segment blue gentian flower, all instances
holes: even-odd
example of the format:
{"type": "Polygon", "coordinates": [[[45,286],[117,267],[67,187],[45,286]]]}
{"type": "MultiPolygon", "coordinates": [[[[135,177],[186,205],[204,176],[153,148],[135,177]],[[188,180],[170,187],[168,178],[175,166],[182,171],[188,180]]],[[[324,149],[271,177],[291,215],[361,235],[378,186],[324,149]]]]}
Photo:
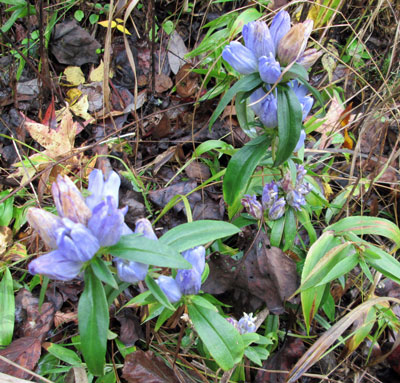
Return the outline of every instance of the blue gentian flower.
{"type": "Polygon", "coordinates": [[[271,52],[269,56],[263,56],[259,58],[259,70],[260,76],[263,81],[267,83],[273,84],[277,81],[281,74],[281,70],[279,62],[275,60],[275,59],[271,52]]]}
{"type": "MultiPolygon", "coordinates": [[[[118,275],[121,280],[130,283],[136,283],[140,281],[145,279],[148,269],[149,265],[142,263],[128,260],[120,258],[115,258],[115,261],[118,275]]],[[[150,221],[144,218],[137,220],[134,233],[138,233],[149,239],[154,240],[158,240],[158,239],[153,230],[150,221]]],[[[130,231],[130,235],[134,232],[130,231]]]]}
{"type": "Polygon", "coordinates": [[[57,181],[52,184],[52,192],[55,205],[58,213],[61,218],[68,218],[74,222],[86,225],[91,215],[91,211],[85,203],[83,196],[73,182],[66,176],[57,175],[57,181]]]}
{"type": "Polygon", "coordinates": [[[295,152],[299,151],[304,145],[305,140],[306,136],[304,129],[302,129],[300,133],[300,136],[295,148],[294,151],[295,152]]]}
{"type": "Polygon", "coordinates": [[[253,313],[247,314],[248,313],[243,313],[243,317],[238,321],[238,329],[241,334],[250,333],[257,331],[256,330],[256,326],[255,322],[257,318],[253,317],[253,313]]]}
{"type": "Polygon", "coordinates": [[[231,42],[224,50],[222,54],[223,59],[229,63],[235,70],[242,74],[250,74],[258,71],[258,62],[252,51],[244,46],[238,42],[231,42]]]}
{"type": "Polygon", "coordinates": [[[299,211],[302,209],[300,208],[306,204],[306,201],[303,194],[298,191],[299,190],[294,189],[294,190],[289,191],[286,196],[286,199],[289,205],[293,207],[295,209],[299,211]]]}
{"type": "Polygon", "coordinates": [[[290,16],[287,11],[281,10],[273,19],[270,27],[270,31],[271,37],[274,42],[275,46],[275,52],[277,52],[279,42],[281,41],[282,37],[288,33],[290,29],[290,16]]]}
{"type": "Polygon", "coordinates": [[[115,171],[111,171],[105,181],[103,173],[100,169],[93,169],[89,176],[89,181],[88,190],[90,194],[85,201],[87,206],[92,210],[100,203],[104,200],[109,196],[113,198],[116,206],[118,206],[119,200],[119,189],[121,181],[119,175],[115,171]]]}
{"type": "Polygon", "coordinates": [[[265,184],[262,194],[262,207],[266,210],[270,208],[274,204],[277,199],[278,195],[278,186],[277,184],[274,180],[269,183],[265,184]]]}
{"type": "Polygon", "coordinates": [[[300,103],[302,108],[302,120],[304,121],[307,116],[311,110],[314,100],[311,96],[307,96],[308,91],[307,87],[301,84],[296,80],[291,80],[288,84],[293,90],[299,100],[300,103]]]}
{"type": "Polygon", "coordinates": [[[194,295],[198,293],[201,287],[201,276],[205,266],[205,248],[201,245],[185,251],[181,254],[186,260],[192,264],[192,269],[178,270],[175,280],[170,277],[161,276],[156,280],[159,286],[173,304],[180,299],[179,293],[182,295],[194,295]]]}
{"type": "Polygon", "coordinates": [[[242,204],[245,208],[248,213],[249,214],[253,217],[257,219],[261,219],[263,214],[263,210],[261,205],[258,201],[256,195],[250,196],[252,195],[244,195],[244,196],[241,201],[242,204]]]}
{"type": "Polygon", "coordinates": [[[286,203],[285,199],[282,197],[275,201],[269,210],[268,214],[268,218],[271,220],[276,220],[282,217],[285,211],[285,207],[286,203]]]}
{"type": "Polygon", "coordinates": [[[276,89],[267,95],[262,88],[259,88],[250,95],[250,105],[254,112],[266,128],[274,128],[278,126],[277,109],[278,107],[276,95],[276,89]]]}

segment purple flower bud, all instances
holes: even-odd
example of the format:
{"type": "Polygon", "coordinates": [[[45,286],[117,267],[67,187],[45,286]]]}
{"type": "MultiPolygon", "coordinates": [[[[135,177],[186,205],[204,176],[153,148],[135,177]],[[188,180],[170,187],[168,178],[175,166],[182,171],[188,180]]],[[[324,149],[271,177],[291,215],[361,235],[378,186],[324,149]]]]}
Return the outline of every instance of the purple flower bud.
{"type": "Polygon", "coordinates": [[[64,217],[63,222],[65,227],[57,230],[57,242],[58,248],[64,255],[64,257],[70,260],[83,263],[93,258],[93,257],[100,247],[99,241],[91,232],[87,227],[79,223],[75,223],[64,217]]]}
{"type": "Polygon", "coordinates": [[[143,218],[136,221],[135,233],[140,233],[144,236],[149,239],[156,240],[158,239],[152,228],[150,221],[144,218],[143,218]]]}
{"type": "Polygon", "coordinates": [[[271,52],[270,56],[263,56],[259,58],[259,70],[260,76],[263,81],[267,83],[273,84],[277,81],[281,74],[281,70],[279,62],[275,60],[274,55],[273,57],[271,52]]]}
{"type": "Polygon", "coordinates": [[[256,331],[256,327],[255,322],[256,318],[255,316],[254,318],[252,313],[248,314],[243,312],[244,316],[238,321],[238,328],[240,333],[242,334],[255,332],[256,331]]]}
{"type": "Polygon", "coordinates": [[[34,260],[29,263],[28,268],[29,272],[34,275],[36,274],[40,274],[56,280],[66,281],[74,279],[79,273],[83,264],[82,262],[77,262],[72,260],[65,256],[63,251],[59,250],[55,250],[51,252],[41,256],[34,260]]]}
{"type": "Polygon", "coordinates": [[[189,270],[178,270],[177,274],[175,279],[181,293],[185,295],[193,295],[198,293],[200,289],[201,285],[201,274],[196,271],[197,270],[193,268],[189,270]]]}
{"type": "Polygon", "coordinates": [[[222,54],[223,59],[229,63],[235,70],[242,74],[250,74],[258,71],[258,67],[257,60],[252,51],[244,46],[238,42],[234,41],[225,47],[222,54]]]}
{"type": "Polygon", "coordinates": [[[303,23],[299,23],[295,25],[283,36],[278,45],[277,54],[281,65],[285,66],[296,60],[300,58],[306,48],[307,42],[312,30],[313,24],[312,20],[307,20],[303,23]]]}
{"type": "Polygon", "coordinates": [[[231,317],[226,317],[228,318],[224,318],[231,324],[239,331],[238,321],[235,319],[231,317]]]}
{"type": "Polygon", "coordinates": [[[296,164],[296,174],[297,172],[296,178],[296,182],[298,183],[302,183],[304,178],[307,173],[303,165],[296,164]]]}
{"type": "Polygon", "coordinates": [[[108,178],[105,181],[102,171],[98,169],[94,169],[89,176],[89,181],[88,190],[91,194],[86,198],[86,203],[88,207],[92,210],[101,202],[109,196],[111,196],[115,201],[116,206],[118,207],[119,199],[119,189],[121,181],[119,176],[116,172],[112,171],[109,174],[108,178]]]}
{"type": "Polygon", "coordinates": [[[185,250],[182,254],[183,258],[192,264],[194,270],[196,270],[200,275],[203,273],[205,266],[205,248],[202,246],[197,246],[197,247],[187,250],[185,250]]]}
{"type": "Polygon", "coordinates": [[[282,197],[275,201],[274,203],[271,207],[268,214],[268,218],[271,220],[276,220],[282,217],[285,211],[285,207],[286,203],[284,198],[282,197]]]}
{"type": "Polygon", "coordinates": [[[261,204],[257,201],[257,199],[256,195],[251,196],[249,195],[244,195],[244,196],[241,201],[242,204],[245,208],[248,213],[249,214],[258,220],[262,218],[263,213],[261,204]]]}
{"type": "Polygon", "coordinates": [[[262,207],[265,209],[269,209],[274,203],[277,199],[278,195],[278,186],[277,184],[274,180],[266,184],[263,189],[262,196],[262,207]]]}
{"type": "Polygon", "coordinates": [[[92,212],[92,216],[88,222],[88,226],[91,231],[99,240],[101,246],[111,246],[117,243],[121,237],[123,228],[125,211],[122,209],[118,209],[112,196],[109,196],[97,205],[92,212]]]}
{"type": "Polygon", "coordinates": [[[288,192],[286,196],[287,203],[295,209],[299,211],[302,209],[300,208],[306,204],[306,201],[303,194],[302,194],[297,190],[296,189],[288,192]]]}
{"type": "Polygon", "coordinates": [[[251,107],[260,120],[266,128],[273,128],[277,127],[278,123],[277,114],[277,100],[274,94],[270,93],[267,97],[266,94],[261,88],[259,88],[251,94],[250,99],[251,107]]]}
{"type": "Polygon", "coordinates": [[[57,181],[52,184],[52,192],[54,200],[59,216],[63,218],[67,218],[76,223],[81,223],[86,225],[91,215],[91,211],[86,204],[80,192],[72,181],[66,176],[63,177],[58,174],[57,181]]]}
{"type": "Polygon", "coordinates": [[[242,33],[245,42],[245,46],[253,52],[257,59],[263,56],[269,56],[271,52],[274,58],[275,56],[275,45],[268,27],[265,22],[259,21],[254,21],[244,25],[242,33]]]}
{"type": "Polygon", "coordinates": [[[179,301],[182,295],[182,294],[176,281],[171,277],[161,275],[156,281],[159,286],[166,296],[171,303],[174,303],[179,301]]]}
{"type": "Polygon", "coordinates": [[[277,51],[278,45],[283,36],[287,34],[289,32],[290,28],[290,17],[287,11],[282,10],[276,14],[273,19],[270,27],[270,31],[271,37],[274,42],[275,48],[275,52],[277,51]]]}
{"type": "Polygon", "coordinates": [[[307,69],[311,67],[318,59],[322,54],[322,51],[317,51],[314,47],[310,49],[306,50],[296,62],[301,65],[305,68],[307,69]]]}
{"type": "Polygon", "coordinates": [[[149,265],[120,258],[115,258],[115,261],[118,275],[121,280],[125,282],[132,283],[136,283],[145,279],[148,269],[149,265]]]}
{"type": "Polygon", "coordinates": [[[306,136],[306,134],[304,130],[302,129],[300,133],[300,136],[298,141],[294,150],[294,152],[296,152],[301,149],[304,145],[305,140],[306,136]]]}
{"type": "Polygon", "coordinates": [[[57,237],[56,230],[63,227],[62,219],[55,215],[42,209],[36,208],[29,208],[27,212],[27,219],[30,225],[37,231],[39,235],[47,246],[52,249],[57,248],[57,237]]]}
{"type": "Polygon", "coordinates": [[[307,195],[312,190],[312,186],[308,183],[303,183],[296,186],[296,191],[303,195],[307,195]]]}

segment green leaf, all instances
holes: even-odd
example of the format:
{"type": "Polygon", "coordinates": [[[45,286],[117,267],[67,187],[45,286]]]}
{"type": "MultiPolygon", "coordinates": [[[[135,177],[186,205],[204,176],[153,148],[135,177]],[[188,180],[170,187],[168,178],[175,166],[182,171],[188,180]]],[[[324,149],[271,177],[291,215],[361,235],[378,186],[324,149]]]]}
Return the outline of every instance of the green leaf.
{"type": "Polygon", "coordinates": [[[78,309],[78,318],[82,352],[89,371],[94,375],[99,376],[103,375],[104,371],[108,326],[109,328],[109,315],[106,297],[102,283],[95,275],[90,267],[85,270],[85,288],[79,300],[78,309]]]}
{"type": "Polygon", "coordinates": [[[368,234],[379,235],[386,237],[390,239],[396,243],[397,247],[400,247],[400,230],[395,224],[388,220],[380,218],[375,217],[363,216],[355,216],[353,217],[349,217],[342,219],[336,223],[327,227],[324,231],[333,230],[338,235],[342,235],[348,232],[355,234],[362,235],[368,234]]]}
{"type": "Polygon", "coordinates": [[[210,130],[211,128],[219,116],[225,108],[237,93],[242,92],[246,92],[257,88],[262,82],[261,78],[260,78],[258,73],[252,73],[254,74],[247,75],[238,80],[225,94],[220,101],[217,107],[213,113],[210,120],[209,126],[210,130]]]}
{"type": "Polygon", "coordinates": [[[271,224],[271,231],[270,240],[271,246],[278,247],[280,247],[279,246],[281,242],[284,229],[285,221],[285,215],[277,220],[272,221],[271,224]]]}
{"type": "Polygon", "coordinates": [[[242,338],[237,330],[224,318],[218,313],[216,308],[212,309],[205,307],[201,301],[205,300],[199,296],[194,296],[191,304],[188,305],[189,316],[199,336],[219,366],[226,371],[232,368],[236,364],[240,362],[243,356],[244,350],[242,338]]]}
{"type": "Polygon", "coordinates": [[[301,65],[297,63],[293,63],[291,67],[285,74],[282,80],[282,82],[285,82],[291,79],[296,78],[300,76],[307,81],[308,81],[308,73],[306,69],[301,65]]]}
{"type": "Polygon", "coordinates": [[[252,21],[259,19],[263,15],[255,8],[248,8],[240,13],[233,24],[230,31],[230,36],[231,38],[236,35],[242,31],[244,25],[252,21]]]}
{"type": "Polygon", "coordinates": [[[291,156],[296,146],[299,139],[302,126],[302,108],[298,98],[292,89],[286,86],[278,86],[277,90],[278,98],[278,132],[279,140],[274,166],[275,167],[279,166],[291,156]]]}
{"type": "Polygon", "coordinates": [[[157,241],[149,239],[143,236],[131,235],[122,236],[119,242],[115,245],[108,248],[109,253],[114,256],[133,261],[163,267],[179,268],[184,269],[191,268],[191,264],[180,255],[176,248],[161,240],[157,241]]]}
{"type": "MultiPolygon", "coordinates": [[[[241,231],[234,225],[227,222],[212,220],[200,220],[197,221],[186,223],[175,227],[164,234],[158,241],[171,247],[180,252],[197,246],[202,245],[220,238],[231,236],[241,231]]],[[[191,268],[187,266],[186,268],[191,268]]]]}
{"type": "Polygon", "coordinates": [[[14,327],[15,313],[15,304],[13,288],[13,282],[11,274],[7,266],[4,270],[3,278],[0,283],[0,319],[1,317],[0,326],[0,343],[2,346],[6,346],[11,343],[13,334],[14,327]]]}
{"type": "Polygon", "coordinates": [[[145,280],[147,286],[153,295],[157,300],[160,303],[167,308],[172,311],[175,311],[175,308],[168,299],[164,292],[161,289],[154,279],[152,278],[147,274],[145,280]]]}
{"type": "Polygon", "coordinates": [[[102,259],[97,257],[94,257],[91,262],[91,266],[97,278],[109,285],[115,289],[118,289],[118,285],[115,280],[111,272],[108,267],[102,259]]]}
{"type": "Polygon", "coordinates": [[[268,150],[270,143],[270,138],[265,135],[256,138],[247,143],[247,144],[238,150],[230,160],[227,167],[223,182],[223,193],[225,202],[229,205],[235,204],[243,195],[246,189],[255,169],[268,150]]]}
{"type": "Polygon", "coordinates": [[[85,16],[83,11],[81,10],[76,10],[74,14],[74,18],[79,22],[83,20],[84,16],[85,16]]]}
{"type": "Polygon", "coordinates": [[[392,256],[383,250],[378,247],[369,244],[363,253],[364,260],[368,263],[367,264],[373,267],[387,277],[391,279],[397,283],[400,283],[400,262],[398,261],[392,256]]]}
{"type": "MultiPolygon", "coordinates": [[[[14,196],[12,196],[4,201],[0,206],[0,226],[9,226],[11,220],[12,220],[13,216],[13,212],[14,196]]],[[[2,199],[8,195],[9,191],[8,190],[0,193],[0,199],[2,199]]]]}
{"type": "Polygon", "coordinates": [[[285,216],[285,222],[284,231],[285,245],[283,251],[285,251],[292,248],[295,239],[297,235],[297,226],[296,217],[293,208],[290,208],[286,211],[285,216]]]}
{"type": "Polygon", "coordinates": [[[72,350],[66,348],[57,344],[51,343],[46,343],[45,346],[46,350],[57,358],[64,362],[73,366],[82,366],[82,362],[78,355],[72,350]]]}
{"type": "MultiPolygon", "coordinates": [[[[327,231],[310,247],[304,265],[301,278],[301,283],[307,280],[307,279],[320,259],[332,248],[340,244],[340,240],[334,237],[334,233],[331,231],[327,231]]],[[[317,288],[310,288],[301,292],[301,298],[302,306],[307,332],[309,332],[311,322],[318,309],[324,294],[324,288],[319,287],[317,288]]]]}
{"type": "Polygon", "coordinates": [[[256,130],[254,126],[249,126],[249,121],[254,121],[254,113],[250,107],[249,109],[247,99],[248,101],[247,92],[238,92],[235,99],[235,104],[236,114],[239,124],[242,130],[251,138],[256,138],[258,135],[256,130]],[[253,118],[250,117],[253,116],[253,118]]]}

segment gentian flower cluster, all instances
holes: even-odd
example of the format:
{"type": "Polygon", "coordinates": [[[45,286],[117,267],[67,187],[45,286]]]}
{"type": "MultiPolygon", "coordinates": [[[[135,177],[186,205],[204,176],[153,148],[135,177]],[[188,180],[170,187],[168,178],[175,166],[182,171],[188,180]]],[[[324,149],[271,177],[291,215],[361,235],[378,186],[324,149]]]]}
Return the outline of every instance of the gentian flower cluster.
{"type": "Polygon", "coordinates": [[[274,180],[266,184],[263,189],[261,203],[257,199],[256,195],[245,195],[241,202],[242,204],[250,215],[259,220],[264,216],[267,216],[269,220],[276,220],[282,217],[285,212],[286,204],[299,211],[306,203],[305,196],[312,190],[312,186],[304,180],[306,173],[306,171],[302,165],[296,165],[296,180],[294,186],[293,184],[290,172],[286,173],[282,181],[278,182],[274,180]],[[280,193],[284,196],[279,197],[280,193]]]}
{"type": "Polygon", "coordinates": [[[240,334],[251,333],[256,331],[256,326],[255,322],[257,318],[253,317],[253,313],[247,314],[248,313],[243,313],[243,317],[238,321],[235,319],[230,317],[226,318],[228,321],[230,323],[238,330],[240,334]]]}
{"type": "MultiPolygon", "coordinates": [[[[299,23],[291,27],[289,14],[282,10],[273,18],[270,28],[263,21],[254,21],[245,25],[242,32],[245,45],[235,41],[225,47],[222,56],[235,70],[244,75],[258,72],[264,84],[250,95],[250,106],[266,128],[274,128],[278,126],[277,113],[277,96],[276,89],[271,90],[273,85],[281,78],[282,68],[294,62],[307,68],[311,67],[321,54],[317,49],[304,50],[313,27],[313,20],[307,20],[303,23],[299,23]]],[[[310,111],[313,104],[313,99],[307,95],[307,88],[296,80],[291,80],[289,83],[298,98],[302,107],[303,121],[310,111]]],[[[301,147],[305,137],[303,132],[295,151],[301,147]]]]}
{"type": "MultiPolygon", "coordinates": [[[[128,208],[118,209],[120,180],[116,172],[111,172],[106,180],[100,170],[94,169],[89,176],[89,188],[90,195],[85,199],[72,181],[66,176],[58,176],[52,187],[52,192],[58,216],[38,208],[29,208],[27,215],[28,222],[39,234],[45,243],[52,251],[32,261],[28,267],[31,274],[41,274],[53,279],[65,281],[75,278],[80,272],[85,262],[90,261],[101,247],[111,246],[117,243],[122,235],[133,233],[123,221],[128,208]]],[[[147,227],[151,223],[139,222],[135,231],[145,235],[143,225],[147,227]]],[[[124,280],[126,272],[119,277],[124,280]]]]}
{"type": "Polygon", "coordinates": [[[199,292],[201,285],[201,277],[205,267],[205,249],[202,245],[197,247],[187,250],[182,253],[183,258],[187,260],[192,265],[192,269],[178,270],[176,277],[174,278],[167,276],[161,275],[156,281],[171,303],[178,302],[183,295],[194,295],[199,292]]]}

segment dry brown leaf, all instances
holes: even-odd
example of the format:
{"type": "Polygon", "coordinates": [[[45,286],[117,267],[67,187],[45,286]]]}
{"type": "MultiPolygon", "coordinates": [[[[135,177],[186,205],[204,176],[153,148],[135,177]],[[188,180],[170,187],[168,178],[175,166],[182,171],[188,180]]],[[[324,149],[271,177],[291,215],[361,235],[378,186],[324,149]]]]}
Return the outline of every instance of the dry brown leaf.
{"type": "Polygon", "coordinates": [[[73,322],[77,324],[78,324],[78,317],[76,312],[69,312],[65,313],[60,311],[58,311],[55,313],[54,320],[54,324],[56,328],[65,323],[68,323],[73,322]]]}

